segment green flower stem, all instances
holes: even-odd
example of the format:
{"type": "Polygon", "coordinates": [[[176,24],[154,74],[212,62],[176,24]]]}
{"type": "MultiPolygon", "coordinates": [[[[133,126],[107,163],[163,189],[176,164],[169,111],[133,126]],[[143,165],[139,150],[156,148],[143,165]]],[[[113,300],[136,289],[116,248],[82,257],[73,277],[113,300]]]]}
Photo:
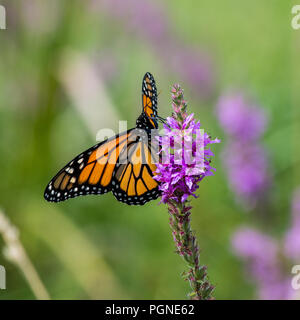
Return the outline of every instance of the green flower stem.
{"type": "Polygon", "coordinates": [[[187,263],[188,271],[183,272],[182,276],[184,279],[189,281],[192,290],[188,295],[190,299],[201,300],[205,300],[212,299],[212,294],[214,287],[209,282],[207,278],[206,266],[201,266],[199,262],[199,249],[197,240],[191,228],[190,221],[191,207],[187,205],[187,202],[183,203],[178,203],[174,201],[169,201],[167,204],[170,217],[170,224],[172,231],[173,237],[176,247],[176,251],[184,260],[187,263]]]}

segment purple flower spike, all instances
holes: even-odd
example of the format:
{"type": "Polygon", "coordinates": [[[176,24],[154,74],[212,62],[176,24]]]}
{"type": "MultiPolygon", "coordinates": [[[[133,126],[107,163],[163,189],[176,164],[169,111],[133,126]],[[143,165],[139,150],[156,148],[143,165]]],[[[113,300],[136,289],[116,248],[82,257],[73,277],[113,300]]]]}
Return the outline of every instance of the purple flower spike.
{"type": "Polygon", "coordinates": [[[154,178],[160,182],[160,189],[163,193],[162,198],[162,202],[166,203],[170,200],[174,200],[178,203],[183,203],[191,196],[196,197],[195,191],[198,189],[198,184],[204,177],[212,175],[214,169],[210,165],[210,158],[214,155],[207,146],[213,143],[220,143],[218,139],[213,139],[201,129],[200,121],[195,120],[193,113],[188,115],[186,111],[187,105],[183,97],[183,91],[177,84],[172,88],[173,110],[173,116],[167,118],[167,122],[164,126],[165,135],[160,139],[163,157],[162,163],[157,164],[156,176],[154,178]]]}
{"type": "Polygon", "coordinates": [[[190,226],[191,212],[192,207],[188,205],[190,197],[196,197],[195,193],[198,188],[198,184],[205,177],[213,174],[213,169],[210,165],[210,159],[214,156],[208,146],[213,143],[220,143],[218,139],[212,140],[211,137],[200,128],[200,122],[195,119],[193,114],[187,114],[187,104],[183,96],[183,91],[179,85],[174,85],[172,89],[172,102],[173,112],[172,117],[167,118],[164,128],[164,135],[158,137],[160,149],[161,162],[157,164],[155,179],[161,183],[159,187],[162,192],[162,197],[161,202],[167,204],[170,217],[170,224],[176,248],[176,252],[187,262],[189,270],[183,273],[184,280],[188,280],[193,291],[189,295],[190,298],[199,300],[204,299],[212,299],[212,292],[214,288],[208,281],[207,276],[206,267],[200,265],[199,249],[196,238],[193,233],[190,226]]]}

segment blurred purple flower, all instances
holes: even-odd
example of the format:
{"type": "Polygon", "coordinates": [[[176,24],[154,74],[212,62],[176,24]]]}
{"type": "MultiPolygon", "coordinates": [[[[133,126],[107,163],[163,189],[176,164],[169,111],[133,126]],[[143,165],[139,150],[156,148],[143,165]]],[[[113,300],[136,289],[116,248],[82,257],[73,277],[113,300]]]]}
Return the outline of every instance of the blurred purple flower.
{"type": "Polygon", "coordinates": [[[251,228],[241,228],[232,236],[232,245],[236,254],[245,260],[247,271],[256,282],[258,290],[258,294],[261,299],[294,299],[296,294],[291,285],[291,277],[290,270],[286,269],[287,264],[291,266],[299,261],[300,255],[300,243],[299,239],[300,229],[300,188],[296,193],[293,201],[292,226],[287,232],[283,242],[277,241],[271,237],[251,228]]]}
{"type": "Polygon", "coordinates": [[[291,259],[295,260],[300,259],[300,189],[297,189],[294,195],[292,207],[292,221],[291,226],[286,235],[285,242],[284,246],[286,255],[291,259]]]}
{"type": "Polygon", "coordinates": [[[222,157],[223,161],[231,188],[237,196],[237,201],[242,205],[249,209],[255,207],[259,202],[263,201],[269,188],[271,181],[268,170],[268,162],[265,150],[259,144],[252,143],[244,144],[241,142],[229,141],[222,152],[222,157]]]}
{"type": "Polygon", "coordinates": [[[100,9],[104,9],[108,13],[119,20],[121,20],[126,23],[125,26],[129,31],[139,33],[139,35],[147,38],[157,45],[161,44],[167,36],[168,28],[163,10],[158,5],[153,5],[153,1],[141,0],[100,0],[95,1],[91,1],[93,8],[100,9]]]}
{"type": "Polygon", "coordinates": [[[266,128],[266,117],[262,110],[255,106],[247,102],[240,93],[235,95],[227,95],[221,98],[217,107],[217,115],[223,129],[228,135],[228,142],[223,151],[224,165],[227,173],[230,186],[237,196],[237,200],[249,209],[255,206],[264,199],[271,183],[271,178],[269,172],[268,160],[265,149],[261,146],[259,140],[266,128]]]}
{"type": "Polygon", "coordinates": [[[153,49],[163,64],[173,71],[179,73],[181,77],[201,97],[210,95],[214,86],[214,80],[213,67],[209,55],[187,46],[174,35],[174,28],[168,20],[168,16],[159,3],[147,0],[105,0],[97,1],[91,0],[92,9],[103,10],[125,27],[128,33],[134,34],[138,36],[147,43],[147,48],[153,49]]]}
{"type": "Polygon", "coordinates": [[[276,279],[278,272],[277,268],[273,267],[277,265],[277,259],[278,249],[276,241],[270,237],[250,228],[242,228],[237,231],[234,235],[232,242],[236,254],[242,257],[249,263],[248,266],[250,273],[256,277],[257,281],[266,281],[270,282],[272,279],[276,279]]]}
{"type": "Polygon", "coordinates": [[[217,110],[220,123],[224,130],[231,138],[236,139],[236,138],[240,141],[248,142],[252,140],[259,139],[261,135],[262,135],[266,128],[266,116],[263,111],[263,110],[259,108],[248,103],[241,94],[236,94],[234,95],[228,95],[221,98],[218,104],[217,110]]]}

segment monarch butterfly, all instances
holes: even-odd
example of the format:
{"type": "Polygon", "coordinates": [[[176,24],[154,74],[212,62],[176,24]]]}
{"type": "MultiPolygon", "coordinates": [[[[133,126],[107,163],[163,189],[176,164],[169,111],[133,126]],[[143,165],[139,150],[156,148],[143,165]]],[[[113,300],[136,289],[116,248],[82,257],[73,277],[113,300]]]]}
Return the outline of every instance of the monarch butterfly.
{"type": "Polygon", "coordinates": [[[136,127],[126,131],[99,143],[82,153],[76,157],[57,173],[47,186],[44,193],[44,197],[47,201],[54,202],[58,202],[82,195],[95,194],[103,194],[112,191],[116,199],[129,205],[142,205],[149,201],[157,198],[160,194],[158,183],[153,178],[158,160],[157,151],[153,143],[151,145],[151,130],[158,128],[157,101],[157,91],[155,81],[153,77],[150,73],[146,73],[143,79],[142,86],[142,112],[136,122],[136,127]]]}

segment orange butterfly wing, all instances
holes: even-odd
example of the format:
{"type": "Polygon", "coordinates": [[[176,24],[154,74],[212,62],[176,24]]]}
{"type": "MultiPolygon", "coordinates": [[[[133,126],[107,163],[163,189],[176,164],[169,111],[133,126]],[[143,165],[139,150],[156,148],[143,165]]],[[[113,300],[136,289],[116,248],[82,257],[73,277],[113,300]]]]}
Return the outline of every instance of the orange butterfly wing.
{"type": "MultiPolygon", "coordinates": [[[[102,194],[112,191],[117,200],[132,205],[140,205],[157,198],[160,194],[158,188],[158,184],[153,178],[158,160],[157,151],[150,141],[150,135],[144,129],[149,129],[148,124],[145,126],[143,121],[139,128],[131,129],[114,137],[97,144],[76,157],[71,161],[62,169],[58,173],[49,183],[45,189],[44,196],[47,201],[58,202],[82,195],[95,194],[102,194]]],[[[143,79],[142,90],[142,95],[143,111],[140,117],[148,119],[150,123],[150,128],[159,128],[156,121],[157,113],[157,92],[155,82],[153,77],[150,73],[146,73],[143,79]]]]}
{"type": "Polygon", "coordinates": [[[144,130],[136,129],[131,130],[102,142],[85,151],[70,162],[50,181],[45,190],[44,196],[47,201],[54,202],[59,202],[82,195],[97,194],[102,194],[112,191],[117,200],[132,205],[140,205],[157,198],[160,194],[158,188],[158,184],[153,178],[156,168],[155,164],[158,160],[153,146],[148,146],[148,138],[147,134],[139,134],[144,130]]]}
{"type": "Polygon", "coordinates": [[[149,119],[153,127],[153,128],[157,128],[157,124],[154,121],[157,115],[157,90],[154,78],[153,77],[148,71],[143,78],[142,89],[142,99],[143,111],[149,119]]]}
{"type": "Polygon", "coordinates": [[[155,176],[156,164],[158,161],[157,151],[154,146],[151,145],[147,137],[137,140],[136,141],[135,136],[140,134],[140,130],[136,129],[130,133],[129,139],[135,140],[135,143],[128,143],[127,152],[126,151],[127,156],[126,160],[117,164],[112,183],[113,185],[112,191],[117,200],[132,205],[142,205],[149,201],[157,198],[161,193],[158,188],[158,183],[153,178],[154,174],[155,176]]]}
{"type": "Polygon", "coordinates": [[[102,142],[85,151],[71,161],[62,169],[58,173],[49,183],[46,188],[44,194],[45,199],[52,202],[57,202],[78,196],[90,194],[102,194],[111,191],[111,183],[114,170],[121,151],[126,144],[131,130],[118,135],[102,142]]]}

